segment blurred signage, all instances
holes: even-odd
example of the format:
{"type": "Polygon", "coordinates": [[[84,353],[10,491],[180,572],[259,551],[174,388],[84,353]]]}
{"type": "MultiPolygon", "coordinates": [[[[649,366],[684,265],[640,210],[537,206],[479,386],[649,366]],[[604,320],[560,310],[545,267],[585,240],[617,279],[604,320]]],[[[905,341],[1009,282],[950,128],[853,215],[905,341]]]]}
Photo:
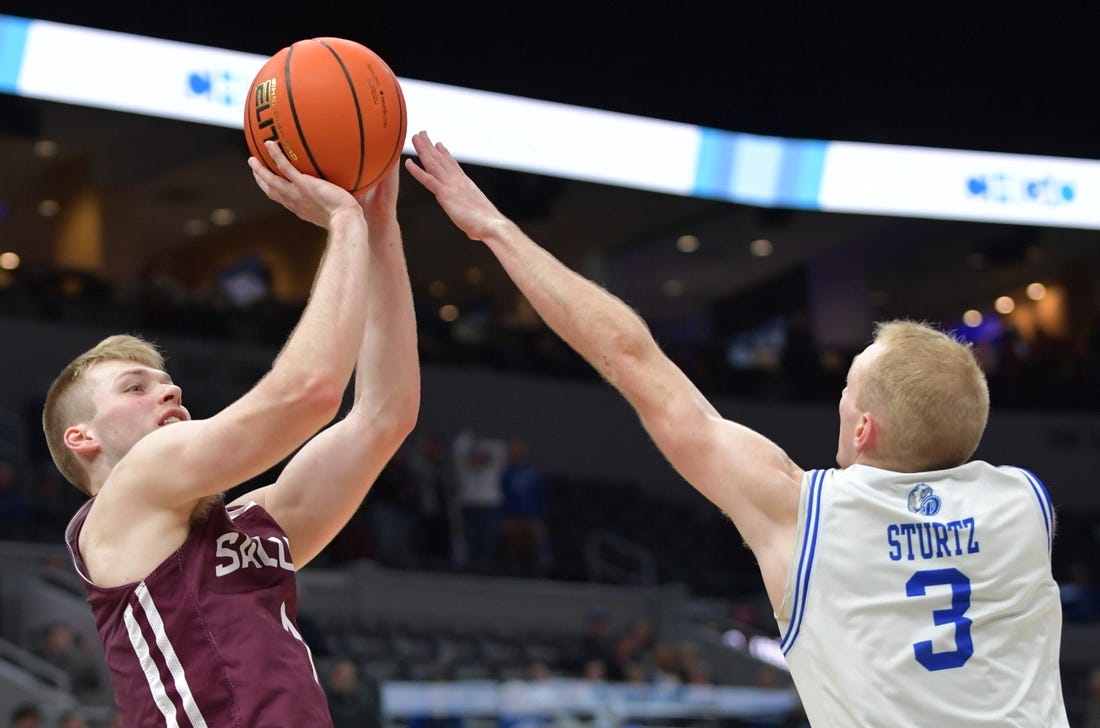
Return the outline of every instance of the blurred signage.
{"type": "MultiPolygon", "coordinates": [[[[760,206],[911,217],[955,219],[1100,229],[1100,161],[760,136],[401,78],[409,113],[409,132],[426,129],[465,162],[611,185],[760,206]]],[[[242,127],[244,99],[266,56],[43,21],[0,15],[0,91],[34,98],[231,127],[242,127]]]]}

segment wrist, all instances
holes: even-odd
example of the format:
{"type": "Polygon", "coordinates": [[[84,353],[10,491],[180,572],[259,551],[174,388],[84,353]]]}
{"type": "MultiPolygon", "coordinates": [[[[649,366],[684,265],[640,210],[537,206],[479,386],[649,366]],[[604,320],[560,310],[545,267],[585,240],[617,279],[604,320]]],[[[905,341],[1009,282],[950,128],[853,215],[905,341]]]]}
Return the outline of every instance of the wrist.
{"type": "Polygon", "coordinates": [[[365,222],[364,216],[361,209],[357,206],[350,206],[346,205],[337,208],[329,214],[329,228],[333,229],[338,227],[355,226],[365,222]]]}
{"type": "Polygon", "coordinates": [[[508,238],[520,230],[513,221],[501,214],[489,216],[482,220],[480,226],[480,233],[477,238],[485,243],[493,240],[500,241],[508,238]]]}
{"type": "Polygon", "coordinates": [[[400,226],[395,216],[391,215],[366,215],[366,222],[369,238],[371,242],[379,242],[395,238],[400,239],[400,226]]]}

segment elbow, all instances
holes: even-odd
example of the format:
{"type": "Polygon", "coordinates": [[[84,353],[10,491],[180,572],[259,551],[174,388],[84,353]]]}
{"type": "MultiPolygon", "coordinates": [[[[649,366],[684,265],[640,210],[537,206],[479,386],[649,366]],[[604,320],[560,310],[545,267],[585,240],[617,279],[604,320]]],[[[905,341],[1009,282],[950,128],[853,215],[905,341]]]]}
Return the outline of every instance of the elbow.
{"type": "Polygon", "coordinates": [[[357,405],[348,416],[358,418],[362,425],[373,430],[378,438],[395,452],[417,426],[420,407],[420,392],[418,386],[414,388],[405,388],[391,392],[375,407],[357,405]]]}
{"type": "Polygon", "coordinates": [[[312,378],[303,385],[298,392],[303,416],[307,420],[316,424],[316,429],[319,429],[333,420],[338,413],[343,401],[345,387],[338,382],[330,378],[319,377],[312,378]]]}
{"type": "Polygon", "coordinates": [[[629,389],[630,382],[637,378],[637,374],[644,369],[644,363],[652,358],[652,353],[658,348],[646,326],[639,321],[635,325],[613,329],[607,337],[607,347],[602,356],[602,360],[597,363],[601,373],[608,382],[620,390],[629,389]]]}
{"type": "Polygon", "coordinates": [[[417,425],[420,407],[420,397],[419,388],[407,396],[401,397],[394,403],[393,411],[389,419],[388,429],[396,440],[398,445],[410,435],[417,425]]]}
{"type": "Polygon", "coordinates": [[[421,402],[421,383],[419,367],[414,363],[400,379],[391,383],[390,388],[378,392],[381,398],[376,409],[375,417],[376,425],[381,427],[389,436],[395,438],[399,444],[411,434],[418,421],[421,402]]]}
{"type": "Polygon", "coordinates": [[[381,449],[391,454],[396,453],[411,434],[417,423],[418,408],[401,407],[390,411],[384,411],[365,425],[375,432],[373,436],[381,449]]]}

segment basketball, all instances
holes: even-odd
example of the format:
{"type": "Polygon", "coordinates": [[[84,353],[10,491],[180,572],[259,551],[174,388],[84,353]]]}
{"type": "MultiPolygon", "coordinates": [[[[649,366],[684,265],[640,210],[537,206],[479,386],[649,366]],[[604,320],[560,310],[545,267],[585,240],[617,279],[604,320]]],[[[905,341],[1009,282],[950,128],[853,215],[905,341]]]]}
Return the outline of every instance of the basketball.
{"type": "Polygon", "coordinates": [[[407,122],[405,101],[397,76],[377,54],[357,42],[339,38],[324,37],[298,41],[274,54],[262,67],[251,85],[244,112],[244,131],[250,153],[271,170],[279,172],[262,144],[268,139],[277,141],[290,162],[301,172],[330,181],[356,195],[373,187],[398,163],[405,141],[407,122]]]}

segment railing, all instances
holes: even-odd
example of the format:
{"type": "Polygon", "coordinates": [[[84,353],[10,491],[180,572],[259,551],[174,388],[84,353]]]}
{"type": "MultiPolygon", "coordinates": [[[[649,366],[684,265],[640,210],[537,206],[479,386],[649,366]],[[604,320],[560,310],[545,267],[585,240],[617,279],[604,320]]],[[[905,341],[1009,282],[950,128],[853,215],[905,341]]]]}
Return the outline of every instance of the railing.
{"type": "Polygon", "coordinates": [[[6,640],[0,638],[0,659],[17,668],[39,684],[68,693],[71,689],[71,679],[65,671],[6,640]]]}
{"type": "Polygon", "coordinates": [[[656,559],[650,550],[602,529],[595,529],[588,533],[585,543],[585,557],[588,581],[640,586],[653,586],[657,584],[656,559]]]}

